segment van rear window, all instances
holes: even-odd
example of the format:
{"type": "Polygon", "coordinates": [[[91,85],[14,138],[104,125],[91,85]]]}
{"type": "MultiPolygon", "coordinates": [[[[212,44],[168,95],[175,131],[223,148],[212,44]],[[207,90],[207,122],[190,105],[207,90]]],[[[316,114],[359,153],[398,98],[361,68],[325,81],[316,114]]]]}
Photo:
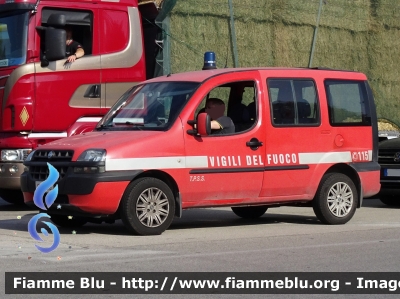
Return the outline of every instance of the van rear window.
{"type": "Polygon", "coordinates": [[[272,116],[272,122],[274,126],[314,126],[319,125],[320,121],[319,114],[319,106],[317,94],[314,81],[310,79],[268,79],[267,82],[269,92],[270,104],[272,116]]]}
{"type": "Polygon", "coordinates": [[[365,82],[361,81],[330,80],[325,80],[325,86],[329,108],[329,118],[331,126],[367,126],[371,125],[370,108],[369,108],[365,82]]]}

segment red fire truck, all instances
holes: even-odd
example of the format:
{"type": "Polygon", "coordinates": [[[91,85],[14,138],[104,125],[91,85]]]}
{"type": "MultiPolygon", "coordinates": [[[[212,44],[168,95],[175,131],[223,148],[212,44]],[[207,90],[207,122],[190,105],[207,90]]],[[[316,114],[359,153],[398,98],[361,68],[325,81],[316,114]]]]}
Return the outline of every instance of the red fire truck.
{"type": "Polygon", "coordinates": [[[377,161],[377,120],[373,96],[365,75],[358,72],[306,69],[259,68],[209,70],[168,75],[149,80],[128,90],[97,125],[95,131],[58,140],[42,146],[29,154],[25,162],[28,170],[21,175],[21,184],[26,203],[32,206],[35,188],[48,178],[49,163],[59,172],[57,199],[47,210],[54,223],[63,226],[77,226],[89,221],[112,221],[120,217],[131,232],[144,235],[161,233],[168,228],[175,216],[181,216],[183,209],[203,207],[230,207],[240,217],[253,218],[262,216],[268,208],[286,205],[312,206],[318,219],[327,224],[343,224],[350,220],[364,198],[375,195],[380,189],[380,167],[377,161]],[[213,131],[209,114],[202,112],[205,107],[207,111],[211,98],[226,103],[226,111],[221,111],[230,131],[213,131]]]}
{"type": "Polygon", "coordinates": [[[95,0],[80,1],[66,0],[0,0],[0,148],[1,152],[0,169],[0,197],[11,202],[23,201],[20,189],[20,176],[23,171],[23,161],[32,150],[50,141],[92,130],[96,124],[122,94],[133,85],[146,79],[152,77],[154,68],[153,55],[148,55],[146,64],[144,52],[154,53],[157,46],[154,41],[159,31],[156,26],[144,26],[143,31],[141,16],[145,16],[146,21],[153,22],[157,13],[154,2],[141,6],[139,11],[137,0],[99,1],[95,0]],[[65,63],[65,24],[72,28],[74,40],[81,42],[86,55],[72,63],[65,63]],[[147,43],[147,49],[144,45],[144,41],[152,41],[147,43]]]}

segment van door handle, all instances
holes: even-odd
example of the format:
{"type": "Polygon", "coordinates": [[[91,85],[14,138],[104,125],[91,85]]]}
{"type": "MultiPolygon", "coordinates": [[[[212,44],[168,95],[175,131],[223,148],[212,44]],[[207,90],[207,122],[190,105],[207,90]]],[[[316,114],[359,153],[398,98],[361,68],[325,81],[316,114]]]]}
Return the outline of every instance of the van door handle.
{"type": "Polygon", "coordinates": [[[250,147],[252,150],[256,150],[261,146],[263,145],[263,142],[261,142],[256,138],[252,138],[250,141],[246,142],[246,146],[250,147]]]}

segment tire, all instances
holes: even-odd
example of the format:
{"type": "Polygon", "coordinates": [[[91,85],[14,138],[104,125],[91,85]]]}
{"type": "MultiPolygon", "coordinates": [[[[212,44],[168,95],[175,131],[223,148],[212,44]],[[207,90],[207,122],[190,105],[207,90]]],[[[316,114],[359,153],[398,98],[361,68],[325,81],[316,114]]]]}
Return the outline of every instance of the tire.
{"type": "Polygon", "coordinates": [[[258,218],[265,214],[266,210],[267,212],[268,207],[264,206],[251,206],[247,207],[233,207],[231,208],[234,213],[238,216],[242,218],[249,219],[253,219],[258,218]]]}
{"type": "Polygon", "coordinates": [[[128,187],[123,197],[121,205],[121,217],[124,224],[131,233],[139,235],[159,235],[162,233],[169,227],[173,220],[175,212],[175,202],[173,193],[171,189],[167,184],[160,180],[155,178],[141,178],[131,183],[128,187]]]}
{"type": "Polygon", "coordinates": [[[69,228],[77,228],[82,226],[86,224],[88,222],[83,218],[73,216],[72,219],[69,219],[70,216],[64,215],[53,214],[49,214],[53,223],[60,227],[69,228]]]}
{"type": "Polygon", "coordinates": [[[358,203],[358,193],[354,183],[348,176],[340,173],[329,173],[324,175],[322,179],[313,202],[313,207],[315,214],[320,221],[325,224],[345,224],[353,217],[358,203]]]}
{"type": "Polygon", "coordinates": [[[1,198],[5,201],[12,204],[22,206],[20,205],[24,205],[24,199],[23,194],[21,190],[7,189],[0,189],[0,198],[1,198]]]}
{"type": "Polygon", "coordinates": [[[380,195],[379,198],[381,202],[389,206],[400,206],[400,201],[396,196],[390,195],[380,195]]]}

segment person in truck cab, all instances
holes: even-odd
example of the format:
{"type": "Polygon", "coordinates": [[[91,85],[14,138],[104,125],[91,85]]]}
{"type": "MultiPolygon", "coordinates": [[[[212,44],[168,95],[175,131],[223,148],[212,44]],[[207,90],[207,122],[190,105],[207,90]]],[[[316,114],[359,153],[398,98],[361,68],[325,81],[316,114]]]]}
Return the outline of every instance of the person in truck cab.
{"type": "Polygon", "coordinates": [[[229,134],[235,132],[235,126],[231,118],[224,115],[225,107],[225,103],[221,99],[215,98],[208,98],[206,104],[205,111],[211,118],[211,124],[212,134],[229,134]]]}
{"type": "Polygon", "coordinates": [[[77,59],[83,56],[84,56],[84,50],[80,43],[77,42],[73,40],[72,32],[72,28],[67,26],[65,29],[66,31],[66,38],[67,36],[66,43],[66,50],[67,62],[71,63],[75,61],[77,59]]]}

